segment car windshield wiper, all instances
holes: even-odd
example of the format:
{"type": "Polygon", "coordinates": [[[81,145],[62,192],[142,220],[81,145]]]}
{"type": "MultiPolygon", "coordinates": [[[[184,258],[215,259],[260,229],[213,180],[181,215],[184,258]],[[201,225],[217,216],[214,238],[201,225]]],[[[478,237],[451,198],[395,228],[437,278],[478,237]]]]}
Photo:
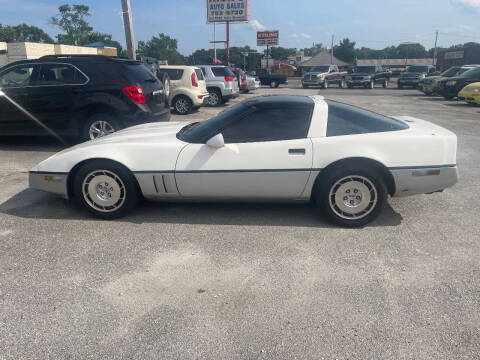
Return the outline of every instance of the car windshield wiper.
{"type": "Polygon", "coordinates": [[[187,132],[191,130],[193,128],[201,122],[194,122],[185,126],[179,131],[178,135],[179,137],[183,135],[187,132]]]}

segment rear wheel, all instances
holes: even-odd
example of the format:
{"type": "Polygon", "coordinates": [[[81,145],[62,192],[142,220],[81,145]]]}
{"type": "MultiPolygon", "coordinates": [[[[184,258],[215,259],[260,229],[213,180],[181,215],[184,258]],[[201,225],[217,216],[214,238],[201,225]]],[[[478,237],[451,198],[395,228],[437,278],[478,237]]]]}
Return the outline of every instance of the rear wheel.
{"type": "Polygon", "coordinates": [[[220,90],[216,89],[209,89],[209,96],[207,100],[207,104],[211,106],[218,106],[222,104],[223,102],[222,96],[220,90]]]}
{"type": "Polygon", "coordinates": [[[108,135],[120,129],[119,123],[111,116],[103,113],[93,114],[90,118],[89,117],[83,126],[81,137],[81,140],[85,141],[92,140],[108,135]]]}
{"type": "Polygon", "coordinates": [[[374,89],[375,85],[375,84],[374,80],[371,80],[368,86],[369,89],[374,89]]]}
{"type": "Polygon", "coordinates": [[[74,194],[80,201],[83,207],[96,216],[103,219],[115,219],[126,215],[136,207],[140,199],[140,193],[135,180],[132,174],[120,164],[104,160],[96,160],[83,165],[77,172],[74,179],[74,194]]]}
{"type": "Polygon", "coordinates": [[[387,190],[384,179],[377,171],[364,167],[353,166],[349,167],[338,167],[331,170],[326,174],[317,188],[314,195],[317,204],[325,213],[328,217],[330,221],[338,225],[348,227],[360,227],[365,225],[375,219],[379,215],[386,203],[387,197],[387,190]]]}
{"type": "Polygon", "coordinates": [[[193,104],[191,100],[187,97],[182,95],[178,95],[180,96],[175,97],[172,103],[173,106],[177,113],[183,115],[189,114],[192,110],[193,108],[193,104]]]}
{"type": "Polygon", "coordinates": [[[345,88],[346,87],[346,83],[345,79],[342,79],[339,83],[339,87],[341,88],[345,88]]]}
{"type": "Polygon", "coordinates": [[[322,86],[323,89],[328,89],[328,82],[329,81],[325,80],[322,86]]]}
{"type": "Polygon", "coordinates": [[[385,79],[382,85],[384,89],[385,88],[388,88],[388,79],[385,79]]]}
{"type": "Polygon", "coordinates": [[[273,80],[270,82],[270,87],[273,88],[277,88],[279,85],[277,81],[273,80]]]}

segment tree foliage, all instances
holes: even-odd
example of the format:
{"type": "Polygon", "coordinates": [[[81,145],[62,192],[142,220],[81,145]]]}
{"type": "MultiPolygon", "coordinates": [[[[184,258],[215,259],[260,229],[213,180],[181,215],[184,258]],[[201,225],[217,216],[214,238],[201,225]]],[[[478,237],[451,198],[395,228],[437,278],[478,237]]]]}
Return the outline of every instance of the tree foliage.
{"type": "Polygon", "coordinates": [[[334,56],[343,61],[349,63],[353,63],[355,59],[355,48],[356,42],[352,41],[351,42],[348,38],[344,38],[344,39],[340,41],[339,45],[334,46],[333,53],[334,51],[334,56]]]}
{"type": "MultiPolygon", "coordinates": [[[[243,47],[230,47],[230,61],[232,65],[251,70],[258,68],[260,65],[261,54],[248,46],[243,47]]],[[[213,64],[214,58],[214,49],[200,49],[192,53],[188,58],[188,62],[190,65],[213,64]]],[[[217,57],[223,64],[227,64],[227,56],[226,49],[217,49],[217,57]]]]}
{"type": "Polygon", "coordinates": [[[59,27],[65,33],[56,35],[58,43],[69,45],[83,45],[87,43],[86,40],[93,30],[93,29],[84,18],[90,16],[89,7],[85,5],[71,5],[65,4],[58,7],[59,12],[60,13],[50,19],[50,23],[59,27]]]}
{"type": "Polygon", "coordinates": [[[54,41],[51,37],[40,28],[23,23],[15,26],[4,26],[0,23],[0,41],[7,42],[30,42],[49,43],[53,43],[54,41]]]}
{"type": "Polygon", "coordinates": [[[178,43],[176,39],[172,38],[166,34],[161,33],[157,36],[154,36],[149,40],[145,42],[143,41],[139,41],[138,44],[137,54],[140,56],[146,56],[156,58],[160,60],[168,60],[169,64],[182,65],[186,65],[186,58],[178,52],[178,43]]]}
{"type": "MultiPolygon", "coordinates": [[[[269,50],[270,54],[273,59],[280,60],[288,58],[286,57],[295,56],[298,49],[294,48],[285,48],[280,46],[276,46],[274,47],[270,47],[269,50]]],[[[266,56],[266,50],[265,48],[264,53],[266,56]]]]}
{"type": "Polygon", "coordinates": [[[304,56],[307,56],[312,57],[316,55],[322,51],[327,49],[322,45],[324,44],[321,43],[317,44],[313,44],[313,46],[309,48],[304,48],[300,50],[304,53],[304,56]]]}

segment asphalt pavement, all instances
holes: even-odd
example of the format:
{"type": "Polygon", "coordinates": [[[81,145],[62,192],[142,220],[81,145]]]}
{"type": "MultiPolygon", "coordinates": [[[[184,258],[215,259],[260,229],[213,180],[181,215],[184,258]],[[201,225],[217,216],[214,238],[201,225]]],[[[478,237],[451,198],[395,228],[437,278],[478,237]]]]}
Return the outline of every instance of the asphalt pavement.
{"type": "MultiPolygon", "coordinates": [[[[480,107],[424,96],[418,90],[377,89],[301,89],[299,81],[290,81],[289,85],[274,89],[265,88],[231,101],[230,105],[250,96],[265,94],[322,94],[327,98],[360,106],[387,115],[408,115],[426,119],[454,131],[458,137],[458,162],[461,178],[456,187],[437,194],[391,199],[382,216],[364,229],[344,229],[331,226],[312,205],[254,204],[169,204],[145,203],[131,216],[111,222],[93,219],[74,202],[70,205],[56,196],[27,188],[27,171],[35,164],[63,148],[52,139],[0,138],[0,359],[276,359],[480,359],[480,228],[479,222],[480,166],[480,107]]],[[[223,108],[203,108],[188,116],[173,115],[172,121],[205,121],[223,108]]]]}

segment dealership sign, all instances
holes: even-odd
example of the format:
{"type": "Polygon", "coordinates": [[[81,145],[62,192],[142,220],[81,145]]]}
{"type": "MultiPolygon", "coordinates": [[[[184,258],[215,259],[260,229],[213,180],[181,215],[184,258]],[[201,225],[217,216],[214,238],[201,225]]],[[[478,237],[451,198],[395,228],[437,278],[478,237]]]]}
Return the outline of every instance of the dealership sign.
{"type": "Polygon", "coordinates": [[[258,31],[257,34],[257,46],[274,46],[279,44],[279,31],[277,30],[275,31],[258,31]]]}
{"type": "Polygon", "coordinates": [[[464,51],[457,51],[455,52],[446,52],[444,56],[444,59],[448,60],[455,59],[463,59],[464,57],[464,51]]]}
{"type": "Polygon", "coordinates": [[[207,22],[237,22],[248,21],[248,0],[207,0],[207,22]]]}

